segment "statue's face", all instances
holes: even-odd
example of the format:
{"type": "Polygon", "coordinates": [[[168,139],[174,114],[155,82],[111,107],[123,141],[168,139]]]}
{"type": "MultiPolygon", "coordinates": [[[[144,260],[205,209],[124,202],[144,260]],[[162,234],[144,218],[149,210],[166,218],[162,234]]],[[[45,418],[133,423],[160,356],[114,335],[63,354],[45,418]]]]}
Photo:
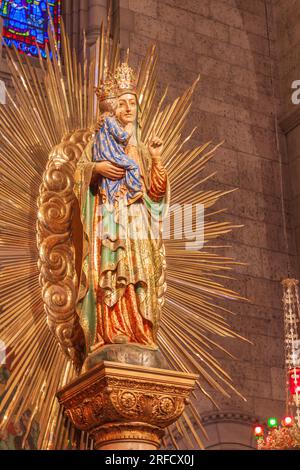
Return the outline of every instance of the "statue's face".
{"type": "Polygon", "coordinates": [[[135,122],[137,115],[137,104],[135,95],[129,93],[125,93],[127,94],[121,95],[118,99],[118,105],[116,111],[116,116],[120,122],[124,125],[135,122]]]}

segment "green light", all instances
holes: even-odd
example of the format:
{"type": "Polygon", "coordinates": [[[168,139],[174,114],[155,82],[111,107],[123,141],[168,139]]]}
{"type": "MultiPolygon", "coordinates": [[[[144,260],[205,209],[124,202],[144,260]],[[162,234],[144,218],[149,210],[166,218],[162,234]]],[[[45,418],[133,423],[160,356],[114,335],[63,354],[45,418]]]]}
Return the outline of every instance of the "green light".
{"type": "Polygon", "coordinates": [[[272,417],[273,418],[269,418],[268,421],[268,426],[269,428],[273,428],[278,426],[278,422],[276,418],[272,417]]]}

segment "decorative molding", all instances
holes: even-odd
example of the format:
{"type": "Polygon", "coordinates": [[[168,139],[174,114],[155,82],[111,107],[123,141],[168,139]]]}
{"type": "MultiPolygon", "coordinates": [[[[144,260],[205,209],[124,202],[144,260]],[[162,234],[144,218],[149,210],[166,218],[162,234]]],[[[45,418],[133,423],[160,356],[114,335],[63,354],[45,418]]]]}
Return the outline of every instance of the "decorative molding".
{"type": "Polygon", "coordinates": [[[76,428],[81,430],[90,432],[95,441],[95,448],[100,448],[104,445],[118,441],[123,446],[125,441],[132,441],[158,448],[164,433],[164,429],[178,420],[189,402],[188,397],[194,388],[198,375],[169,370],[104,361],[59,391],[57,395],[60,403],[65,407],[66,413],[76,428]]]}
{"type": "Polygon", "coordinates": [[[164,431],[158,427],[143,423],[128,423],[109,423],[98,428],[93,429],[91,436],[95,443],[94,450],[108,446],[112,449],[121,442],[126,446],[126,442],[129,444],[138,443],[143,445],[148,448],[148,446],[158,449],[160,446],[160,442],[164,435],[164,431]]]}
{"type": "Polygon", "coordinates": [[[233,422],[245,424],[253,424],[259,421],[259,418],[253,415],[247,414],[242,412],[234,411],[217,411],[215,412],[210,412],[206,414],[201,415],[202,422],[204,426],[207,425],[222,422],[233,422]]]}

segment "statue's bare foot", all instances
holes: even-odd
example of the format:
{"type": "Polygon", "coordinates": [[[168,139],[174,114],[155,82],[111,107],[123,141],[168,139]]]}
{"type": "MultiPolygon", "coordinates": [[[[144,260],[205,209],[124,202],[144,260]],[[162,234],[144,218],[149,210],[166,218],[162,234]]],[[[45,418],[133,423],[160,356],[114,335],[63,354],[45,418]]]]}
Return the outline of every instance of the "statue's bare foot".
{"type": "Polygon", "coordinates": [[[128,336],[120,334],[118,335],[117,335],[113,338],[112,342],[118,344],[124,344],[129,343],[129,339],[128,336]]]}

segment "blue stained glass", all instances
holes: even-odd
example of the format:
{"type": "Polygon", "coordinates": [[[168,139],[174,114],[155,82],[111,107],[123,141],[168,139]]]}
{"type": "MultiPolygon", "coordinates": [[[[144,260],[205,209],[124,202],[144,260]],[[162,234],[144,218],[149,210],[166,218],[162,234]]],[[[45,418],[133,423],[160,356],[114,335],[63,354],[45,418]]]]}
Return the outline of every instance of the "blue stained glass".
{"type": "Polygon", "coordinates": [[[48,8],[52,19],[58,43],[60,39],[60,0],[0,0],[0,15],[4,18],[3,31],[3,41],[10,47],[15,46],[21,53],[25,53],[32,56],[37,56],[40,49],[42,57],[46,57],[46,46],[49,42],[48,31],[49,17],[48,8]]]}

